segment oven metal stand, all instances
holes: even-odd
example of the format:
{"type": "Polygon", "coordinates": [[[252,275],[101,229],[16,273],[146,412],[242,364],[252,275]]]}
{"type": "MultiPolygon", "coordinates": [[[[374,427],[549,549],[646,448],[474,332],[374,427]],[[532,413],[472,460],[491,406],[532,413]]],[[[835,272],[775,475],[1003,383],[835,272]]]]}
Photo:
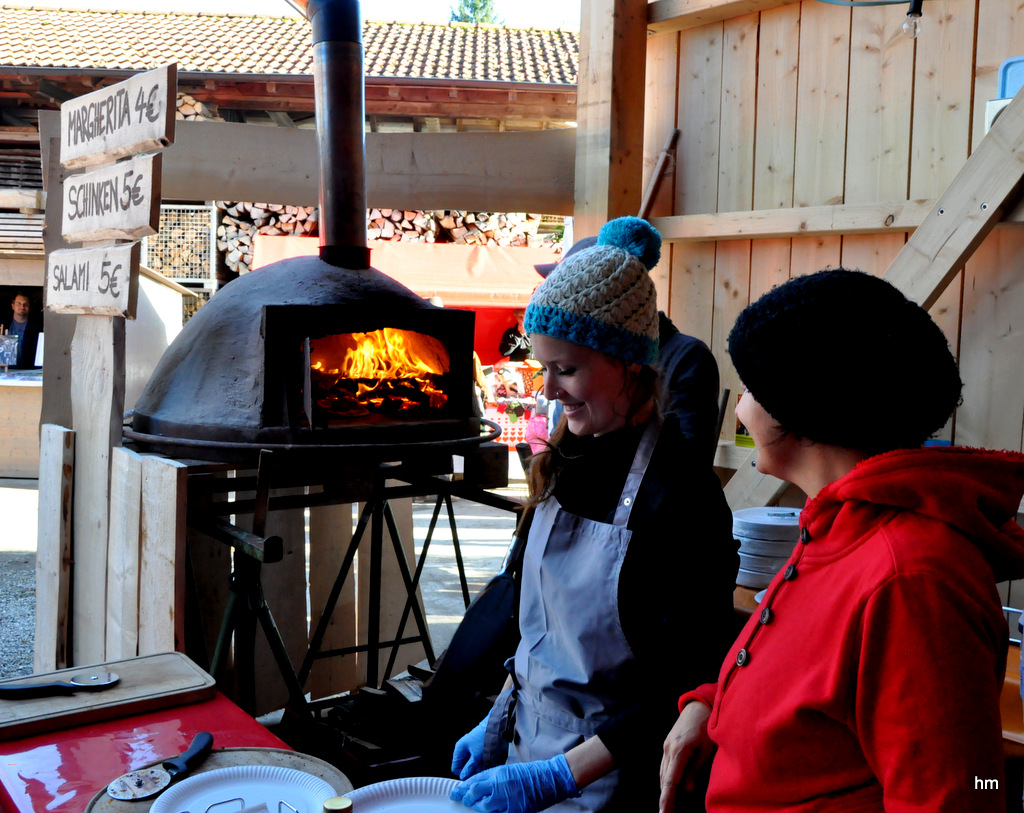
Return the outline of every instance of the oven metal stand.
{"type": "Polygon", "coordinates": [[[299,682],[304,685],[308,678],[315,660],[361,652],[367,652],[366,683],[375,688],[390,677],[399,647],[406,644],[422,643],[428,662],[434,663],[435,658],[423,609],[417,597],[417,590],[441,504],[445,500],[448,509],[461,585],[467,606],[469,601],[468,588],[450,500],[446,495],[439,495],[423,549],[420,554],[414,576],[410,572],[402,540],[389,500],[396,497],[413,495],[408,486],[387,487],[384,482],[398,473],[386,465],[379,470],[373,495],[366,502],[311,641],[298,676],[299,682]],[[371,537],[367,643],[359,645],[328,650],[321,649],[334,610],[371,517],[373,521],[371,537]],[[385,522],[392,541],[396,559],[406,591],[406,602],[395,639],[382,641],[380,637],[380,609],[383,533],[385,522]],[[383,679],[379,680],[378,652],[388,646],[391,651],[383,679]],[[418,634],[408,637],[403,637],[410,611],[414,618],[418,634]]]}

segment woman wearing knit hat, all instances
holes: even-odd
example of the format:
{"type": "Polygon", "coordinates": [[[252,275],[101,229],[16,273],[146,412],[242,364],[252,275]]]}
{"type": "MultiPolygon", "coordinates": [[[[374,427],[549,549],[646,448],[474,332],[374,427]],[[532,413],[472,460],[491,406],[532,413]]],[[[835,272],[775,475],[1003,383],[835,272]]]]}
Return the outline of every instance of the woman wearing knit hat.
{"type": "Polygon", "coordinates": [[[680,716],[663,749],[661,810],[670,810],[677,782],[714,753],[706,801],[708,811],[800,810],[1001,811],[1005,810],[1000,705],[1009,634],[995,582],[1024,577],[1024,533],[1014,521],[1024,488],[1024,454],[921,445],[949,419],[960,400],[961,378],[945,338],[925,310],[880,278],[842,268],[796,278],[774,289],[743,311],[729,336],[729,353],[746,389],[736,414],[755,438],[758,470],[797,484],[809,497],[800,517],[800,542],[726,657],[718,679],[680,697],[680,716]]]}
{"type": "Polygon", "coordinates": [[[675,700],[690,676],[713,676],[731,637],[733,591],[738,562],[729,511],[716,475],[686,441],[674,416],[661,419],[657,406],[658,318],[654,285],[648,273],[660,255],[660,236],[643,220],[624,218],[606,224],[595,245],[567,256],[534,292],[524,318],[535,356],[545,368],[545,395],[562,403],[565,411],[547,449],[535,455],[530,469],[532,517],[523,565],[519,618],[522,642],[508,665],[511,677],[487,718],[456,745],[452,768],[461,780],[451,797],[478,811],[536,811],[556,805],[558,810],[590,811],[654,809],[661,743],[676,717],[675,700]]]}

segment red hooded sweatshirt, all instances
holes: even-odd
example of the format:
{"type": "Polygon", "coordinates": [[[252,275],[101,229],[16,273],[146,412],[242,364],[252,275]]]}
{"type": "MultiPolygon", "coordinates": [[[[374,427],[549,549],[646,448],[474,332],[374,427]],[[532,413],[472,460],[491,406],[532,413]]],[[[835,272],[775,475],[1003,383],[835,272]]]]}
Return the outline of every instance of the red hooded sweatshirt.
{"type": "Polygon", "coordinates": [[[952,448],[927,448],[892,452],[866,460],[807,502],[801,516],[801,542],[730,650],[717,681],[681,697],[679,706],[696,699],[712,707],[708,730],[717,747],[707,797],[709,811],[1005,811],[1000,693],[1005,672],[1008,632],[995,582],[1024,576],[1024,532],[1014,521],[1024,488],[1024,454],[952,448]]]}

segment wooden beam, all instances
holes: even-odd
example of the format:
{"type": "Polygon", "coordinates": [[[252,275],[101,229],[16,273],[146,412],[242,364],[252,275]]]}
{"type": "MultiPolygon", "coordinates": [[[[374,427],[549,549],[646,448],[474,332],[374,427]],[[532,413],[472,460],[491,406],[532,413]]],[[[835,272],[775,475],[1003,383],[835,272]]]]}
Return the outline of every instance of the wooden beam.
{"type": "Polygon", "coordinates": [[[689,29],[755,12],[790,4],[793,0],[655,0],[648,4],[647,17],[647,28],[653,33],[664,33],[689,29]]]}
{"type": "MultiPolygon", "coordinates": [[[[570,129],[521,133],[402,133],[366,134],[366,168],[368,205],[415,209],[456,208],[483,211],[528,211],[571,215],[573,205],[575,133],[570,129]]],[[[317,205],[319,192],[318,162],[314,130],[238,124],[178,121],[175,142],[165,150],[162,190],[164,199],[263,200],[271,184],[276,198],[293,205],[317,205]]]]}
{"type": "Polygon", "coordinates": [[[886,271],[883,277],[899,288],[909,298],[928,308],[936,301],[986,235],[1001,221],[1005,206],[1014,204],[1024,176],[1024,93],[1017,95],[996,120],[990,131],[979,143],[960,171],[886,271]]]}
{"type": "Polygon", "coordinates": [[[789,208],[688,215],[654,218],[650,221],[660,232],[664,240],[679,241],[705,241],[820,236],[843,234],[869,234],[910,231],[921,225],[935,201],[900,201],[896,202],[789,208]]]}
{"type": "Polygon", "coordinates": [[[606,220],[638,212],[642,193],[646,42],[647,0],[591,0],[583,4],[581,21],[575,180],[574,230],[577,237],[595,234],[606,220]]]}

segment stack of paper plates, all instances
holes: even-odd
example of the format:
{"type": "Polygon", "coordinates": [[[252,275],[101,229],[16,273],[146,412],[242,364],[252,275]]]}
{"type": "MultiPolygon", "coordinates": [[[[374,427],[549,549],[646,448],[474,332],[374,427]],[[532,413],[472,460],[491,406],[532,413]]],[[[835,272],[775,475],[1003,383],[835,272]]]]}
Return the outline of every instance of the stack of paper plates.
{"type": "Polygon", "coordinates": [[[736,583],[747,588],[760,589],[767,587],[773,576],[783,567],[799,537],[799,510],[794,508],[759,507],[733,511],[733,535],[740,543],[740,565],[736,583]]]}

